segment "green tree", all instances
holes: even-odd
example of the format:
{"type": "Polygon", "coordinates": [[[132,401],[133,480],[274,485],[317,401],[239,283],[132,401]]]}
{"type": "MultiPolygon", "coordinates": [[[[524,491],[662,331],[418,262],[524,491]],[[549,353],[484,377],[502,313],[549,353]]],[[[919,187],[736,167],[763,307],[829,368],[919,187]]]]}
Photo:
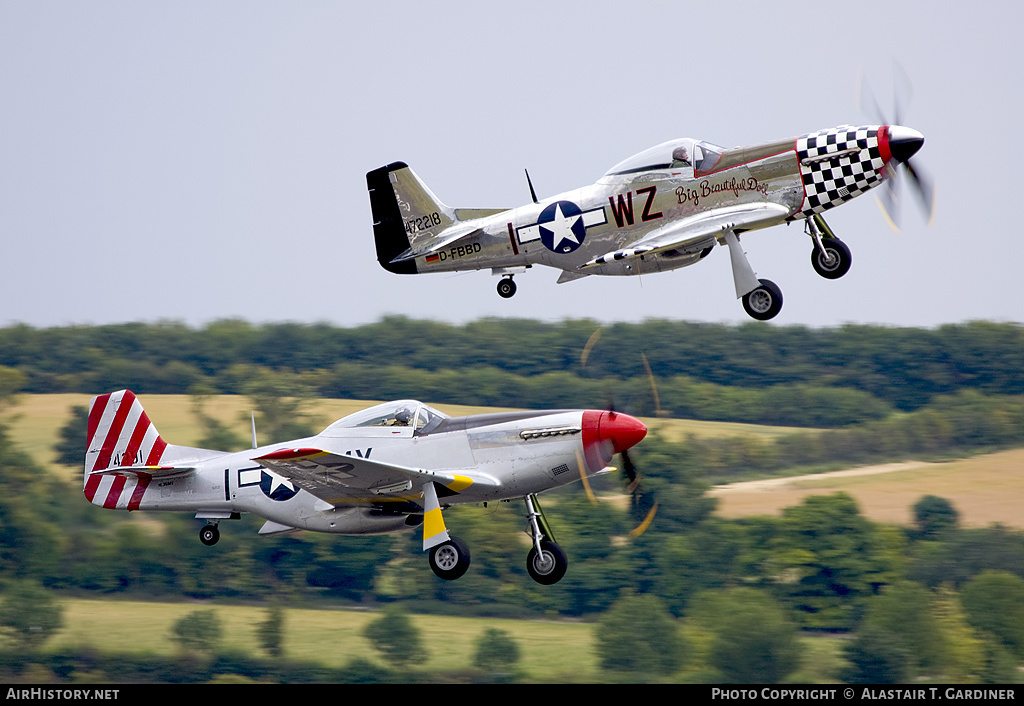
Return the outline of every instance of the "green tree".
{"type": "Polygon", "coordinates": [[[488,628],[476,639],[474,657],[474,665],[485,672],[494,673],[512,673],[521,657],[519,645],[509,633],[503,630],[495,628],[488,628]]]}
{"type": "Polygon", "coordinates": [[[925,495],[913,505],[913,510],[915,526],[920,537],[929,540],[936,539],[958,526],[959,514],[953,506],[947,499],[932,495],[925,495]]]}
{"type": "Polygon", "coordinates": [[[273,599],[267,609],[265,618],[257,625],[257,634],[261,646],[271,657],[280,658],[284,653],[284,645],[283,647],[285,615],[280,601],[273,599]]]}
{"type": "Polygon", "coordinates": [[[1024,657],[1024,579],[1010,573],[999,571],[984,571],[966,583],[961,589],[960,594],[964,610],[970,623],[980,630],[990,633],[999,639],[1018,658],[1024,657]]]}
{"type": "Polygon", "coordinates": [[[776,562],[777,580],[783,583],[789,600],[806,626],[820,628],[847,628],[853,625],[856,610],[865,598],[873,594],[878,586],[888,582],[894,577],[896,567],[892,565],[897,556],[886,543],[887,537],[859,513],[856,501],[847,493],[840,492],[835,494],[809,496],[803,503],[784,510],[780,534],[775,545],[772,560],[776,562]]]}
{"type": "Polygon", "coordinates": [[[776,600],[763,591],[745,587],[702,593],[694,599],[688,615],[708,630],[711,634],[708,656],[709,665],[717,671],[725,682],[745,684],[760,683],[779,683],[798,668],[801,652],[797,630],[776,600]]]}
{"type": "Polygon", "coordinates": [[[362,633],[384,657],[388,661],[404,667],[420,658],[423,653],[420,632],[404,609],[396,604],[391,604],[384,609],[378,618],[368,623],[362,633]]]}
{"type": "Polygon", "coordinates": [[[308,409],[313,397],[313,388],[305,375],[288,372],[279,372],[263,369],[253,371],[248,369],[242,389],[251,399],[259,415],[257,427],[261,444],[274,443],[311,435],[315,433],[316,420],[309,414],[308,409]]]}
{"type": "Polygon", "coordinates": [[[910,676],[925,674],[943,674],[948,661],[945,638],[933,609],[933,598],[929,591],[919,584],[907,581],[901,581],[885,587],[880,596],[869,599],[864,624],[890,633],[890,639],[903,647],[908,657],[907,668],[910,676]]]}
{"type": "Polygon", "coordinates": [[[192,410],[203,431],[203,435],[198,442],[199,447],[215,450],[228,451],[238,451],[247,447],[240,437],[222,422],[206,412],[206,407],[214,391],[211,386],[204,384],[193,385],[191,390],[192,400],[192,410]]]}
{"type": "Polygon", "coordinates": [[[83,466],[86,450],[88,426],[88,409],[82,405],[74,405],[71,410],[71,418],[59,431],[59,440],[55,445],[58,463],[74,466],[83,466]]]}
{"type": "Polygon", "coordinates": [[[63,607],[54,598],[52,594],[35,581],[23,580],[10,583],[0,604],[0,628],[12,641],[18,650],[35,650],[63,626],[63,607]]]}
{"type": "Polygon", "coordinates": [[[616,602],[601,618],[595,629],[596,647],[601,667],[606,670],[623,675],[635,676],[644,680],[672,675],[683,666],[686,652],[684,643],[675,620],[658,597],[650,594],[628,594],[616,602]]]}
{"type": "Polygon", "coordinates": [[[910,657],[905,647],[892,639],[892,633],[875,625],[868,625],[859,630],[844,648],[844,655],[850,664],[841,675],[843,681],[847,683],[874,684],[892,684],[903,683],[908,679],[910,657]]]}
{"type": "Polygon", "coordinates": [[[190,613],[176,621],[172,628],[172,639],[178,643],[185,652],[195,652],[207,654],[213,654],[219,647],[222,637],[222,628],[220,619],[215,609],[202,609],[190,613]]]}

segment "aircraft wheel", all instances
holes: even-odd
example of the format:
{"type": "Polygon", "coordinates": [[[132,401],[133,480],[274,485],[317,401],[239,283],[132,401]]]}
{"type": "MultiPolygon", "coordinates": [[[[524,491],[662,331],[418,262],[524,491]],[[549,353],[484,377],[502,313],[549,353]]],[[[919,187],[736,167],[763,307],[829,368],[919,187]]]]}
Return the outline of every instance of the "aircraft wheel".
{"type": "Polygon", "coordinates": [[[535,546],[530,552],[527,559],[527,569],[532,579],[543,585],[551,585],[559,581],[567,571],[567,557],[559,545],[553,542],[543,541],[540,544],[540,553],[535,546]]]}
{"type": "Polygon", "coordinates": [[[431,548],[429,555],[430,567],[439,578],[446,580],[456,580],[466,573],[470,564],[470,553],[467,545],[460,539],[452,537],[448,541],[431,548]]]}
{"type": "Polygon", "coordinates": [[[513,280],[509,277],[504,277],[499,282],[497,286],[497,293],[503,298],[511,298],[517,292],[517,287],[513,280]]]}
{"type": "Polygon", "coordinates": [[[199,534],[200,540],[205,546],[214,546],[218,541],[220,536],[218,527],[213,524],[208,524],[201,529],[199,534]]]}
{"type": "Polygon", "coordinates": [[[759,279],[761,286],[743,296],[742,301],[745,311],[753,318],[759,320],[768,320],[773,318],[781,311],[783,300],[780,288],[774,283],[766,279],[759,279]]]}
{"type": "Polygon", "coordinates": [[[838,279],[849,271],[852,261],[852,256],[849,247],[842,241],[836,238],[827,238],[822,240],[823,251],[816,246],[812,249],[811,258],[812,267],[821,276],[827,279],[838,279]]]}

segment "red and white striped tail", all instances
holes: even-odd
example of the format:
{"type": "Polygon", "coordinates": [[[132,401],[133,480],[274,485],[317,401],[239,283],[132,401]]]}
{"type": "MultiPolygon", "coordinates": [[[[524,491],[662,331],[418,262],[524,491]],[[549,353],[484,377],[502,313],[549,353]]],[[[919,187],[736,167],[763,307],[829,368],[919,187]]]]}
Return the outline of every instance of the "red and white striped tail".
{"type": "Polygon", "coordinates": [[[161,437],[143,409],[142,405],[131,391],[124,390],[92,398],[90,405],[85,466],[85,495],[90,502],[108,508],[137,509],[149,480],[147,474],[90,475],[95,471],[111,468],[134,466],[141,467],[158,465],[167,444],[161,437]]]}

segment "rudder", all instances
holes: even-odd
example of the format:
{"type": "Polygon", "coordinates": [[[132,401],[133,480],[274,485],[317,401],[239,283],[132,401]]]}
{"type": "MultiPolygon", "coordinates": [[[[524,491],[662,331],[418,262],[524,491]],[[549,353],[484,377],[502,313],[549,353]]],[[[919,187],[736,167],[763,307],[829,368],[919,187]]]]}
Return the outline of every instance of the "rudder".
{"type": "Polygon", "coordinates": [[[410,249],[417,240],[440,232],[456,221],[454,210],[442,203],[404,162],[395,162],[367,173],[367,185],[370,196],[378,261],[386,270],[398,274],[416,274],[417,270],[414,259],[396,263],[392,261],[410,249]]]}

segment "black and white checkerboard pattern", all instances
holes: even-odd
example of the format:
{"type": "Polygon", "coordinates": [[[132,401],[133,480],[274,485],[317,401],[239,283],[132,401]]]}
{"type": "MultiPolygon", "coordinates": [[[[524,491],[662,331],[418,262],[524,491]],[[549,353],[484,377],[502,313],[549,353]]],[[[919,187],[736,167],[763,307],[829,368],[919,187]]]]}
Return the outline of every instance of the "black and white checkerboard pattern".
{"type": "Polygon", "coordinates": [[[796,146],[805,190],[805,201],[800,215],[804,217],[819,213],[847,201],[877,185],[883,180],[885,164],[880,153],[877,127],[859,127],[843,126],[804,135],[798,138],[796,146]],[[829,154],[837,154],[832,159],[829,154]]]}

